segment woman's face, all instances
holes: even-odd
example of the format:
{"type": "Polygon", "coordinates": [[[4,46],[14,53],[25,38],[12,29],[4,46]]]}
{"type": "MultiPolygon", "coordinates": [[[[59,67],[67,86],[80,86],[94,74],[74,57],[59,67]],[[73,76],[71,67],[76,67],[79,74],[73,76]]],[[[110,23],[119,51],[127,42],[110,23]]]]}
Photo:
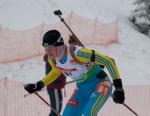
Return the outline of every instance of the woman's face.
{"type": "Polygon", "coordinates": [[[61,46],[56,46],[58,47],[51,45],[48,46],[47,47],[46,45],[45,50],[48,55],[49,56],[54,58],[59,59],[63,56],[64,52],[64,46],[63,45],[61,46]]]}
{"type": "Polygon", "coordinates": [[[49,45],[45,47],[45,50],[48,55],[49,56],[55,58],[57,57],[57,47],[52,45],[49,45]]]}

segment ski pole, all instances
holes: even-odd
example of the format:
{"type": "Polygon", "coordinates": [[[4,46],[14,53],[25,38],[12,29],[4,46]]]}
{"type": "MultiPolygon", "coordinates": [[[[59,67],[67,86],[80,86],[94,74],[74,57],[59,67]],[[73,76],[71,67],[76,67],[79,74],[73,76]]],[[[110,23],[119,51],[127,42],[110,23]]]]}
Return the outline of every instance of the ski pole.
{"type": "MultiPolygon", "coordinates": [[[[126,103],[122,103],[122,105],[123,105],[134,114],[136,115],[134,116],[139,116],[134,110],[129,107],[126,103]]],[[[113,99],[113,94],[111,96],[113,99]]]]}
{"type": "Polygon", "coordinates": [[[80,45],[80,46],[84,47],[84,46],[81,41],[80,41],[72,30],[65,21],[64,18],[61,17],[62,13],[60,10],[55,10],[53,13],[61,19],[59,20],[65,24],[65,25],[76,39],[76,40],[80,45]]]}
{"type": "MultiPolygon", "coordinates": [[[[49,103],[36,92],[33,93],[40,98],[43,102],[51,108],[53,112],[57,114],[59,116],[61,116],[61,114],[57,113],[57,112],[49,103]]],[[[23,96],[26,97],[31,94],[27,94],[23,96]]]]}
{"type": "Polygon", "coordinates": [[[130,108],[127,104],[123,103],[124,106],[128,109],[134,114],[136,115],[134,116],[139,116],[134,110],[130,108]]]}
{"type": "Polygon", "coordinates": [[[49,106],[52,110],[54,112],[59,116],[61,116],[61,114],[56,111],[47,101],[36,92],[33,93],[40,98],[43,102],[49,106]]]}

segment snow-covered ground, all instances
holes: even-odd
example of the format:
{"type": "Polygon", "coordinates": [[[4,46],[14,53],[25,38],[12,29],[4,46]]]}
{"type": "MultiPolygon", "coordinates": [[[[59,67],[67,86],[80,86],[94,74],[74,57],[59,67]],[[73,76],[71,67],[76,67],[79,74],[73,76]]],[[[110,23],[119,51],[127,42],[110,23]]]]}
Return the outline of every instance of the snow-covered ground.
{"type": "MultiPolygon", "coordinates": [[[[68,14],[73,10],[76,13],[87,18],[94,19],[97,17],[99,21],[105,22],[109,22],[115,18],[119,18],[119,41],[118,43],[106,46],[95,46],[93,45],[88,47],[96,50],[102,53],[115,59],[117,65],[122,79],[123,79],[124,84],[129,85],[141,85],[145,84],[150,85],[150,73],[149,69],[150,63],[150,38],[143,35],[136,31],[131,23],[127,19],[130,13],[134,8],[132,4],[133,0],[72,0],[32,0],[27,0],[29,1],[21,0],[0,0],[0,23],[3,27],[7,27],[18,30],[28,29],[33,27],[43,22],[43,21],[49,23],[56,22],[60,20],[52,14],[54,10],[61,9],[64,15],[64,16],[68,14]]],[[[0,79],[7,77],[7,78],[21,81],[25,82],[30,82],[37,81],[43,78],[45,72],[44,67],[44,63],[41,56],[36,58],[28,59],[29,60],[7,64],[0,64],[0,79]]]]}

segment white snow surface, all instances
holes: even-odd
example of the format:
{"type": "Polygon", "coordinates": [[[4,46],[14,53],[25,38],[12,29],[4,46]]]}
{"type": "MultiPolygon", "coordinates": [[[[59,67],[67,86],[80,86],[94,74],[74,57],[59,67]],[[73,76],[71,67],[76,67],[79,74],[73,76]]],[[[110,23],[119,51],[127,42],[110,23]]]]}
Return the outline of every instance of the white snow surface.
{"type": "MultiPolygon", "coordinates": [[[[132,4],[134,0],[75,0],[26,0],[28,1],[22,0],[0,0],[0,26],[6,27],[18,30],[22,30],[31,28],[43,22],[51,23],[59,21],[58,17],[54,16],[53,11],[58,9],[62,10],[64,17],[69,14],[72,10],[76,13],[86,18],[93,19],[96,17],[103,22],[110,22],[117,17],[119,20],[119,42],[117,43],[106,46],[100,46],[102,45],[97,46],[93,45],[88,47],[108,56],[114,58],[124,84],[127,85],[150,85],[150,73],[149,69],[150,63],[150,38],[149,38],[135,30],[134,26],[127,19],[131,12],[135,8],[132,4]]],[[[18,80],[24,82],[24,83],[35,82],[43,78],[45,74],[44,63],[42,56],[23,61],[6,64],[0,64],[0,80],[6,77],[9,79],[18,80]]]]}

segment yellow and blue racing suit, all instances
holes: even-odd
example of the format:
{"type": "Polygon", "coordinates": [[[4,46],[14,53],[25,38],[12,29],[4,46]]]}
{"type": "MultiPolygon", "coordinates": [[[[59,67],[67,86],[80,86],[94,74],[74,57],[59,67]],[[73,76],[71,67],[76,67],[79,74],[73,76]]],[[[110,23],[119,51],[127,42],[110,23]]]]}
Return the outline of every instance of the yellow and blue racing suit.
{"type": "Polygon", "coordinates": [[[69,100],[64,110],[63,115],[64,116],[83,116],[81,115],[88,116],[96,116],[98,111],[99,111],[111,94],[112,92],[112,85],[111,81],[107,75],[104,71],[99,65],[102,65],[106,67],[112,78],[112,80],[118,79],[120,78],[118,70],[113,60],[114,59],[112,59],[97,52],[95,52],[95,61],[91,63],[92,52],[91,50],[86,48],[80,47],[75,47],[74,54],[75,56],[82,64],[77,63],[71,55],[68,47],[67,51],[66,60],[66,61],[62,63],[62,62],[56,60],[55,64],[51,58],[49,61],[50,65],[51,63],[52,68],[51,72],[44,78],[43,79],[44,84],[47,85],[57,79],[61,73],[61,72],[70,77],[74,80],[76,81],[76,87],[73,94],[69,100]]]}

